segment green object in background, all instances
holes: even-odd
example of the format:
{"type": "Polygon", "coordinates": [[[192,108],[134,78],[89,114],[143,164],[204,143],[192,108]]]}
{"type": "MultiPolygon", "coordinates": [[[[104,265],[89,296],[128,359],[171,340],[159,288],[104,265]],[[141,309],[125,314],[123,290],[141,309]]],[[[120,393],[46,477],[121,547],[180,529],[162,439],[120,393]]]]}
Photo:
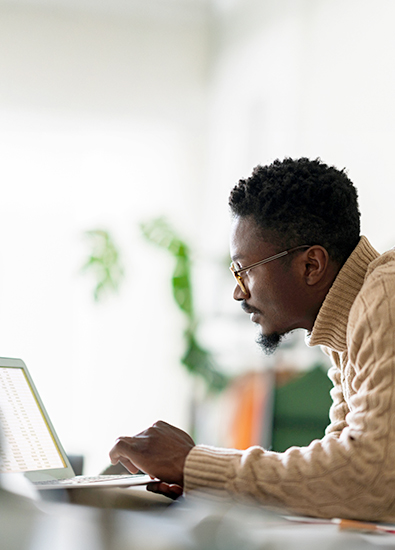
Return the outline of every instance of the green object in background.
{"type": "MultiPolygon", "coordinates": [[[[217,367],[211,352],[205,349],[199,344],[196,332],[198,324],[193,307],[191,275],[191,259],[189,247],[173,230],[163,218],[159,218],[141,225],[142,234],[151,242],[171,253],[175,260],[175,264],[171,280],[173,296],[177,305],[187,318],[187,326],[184,333],[186,348],[182,357],[181,362],[189,372],[202,378],[210,391],[219,391],[226,387],[229,377],[220,371],[217,367]]],[[[96,302],[100,302],[106,294],[117,291],[124,276],[120,253],[109,232],[99,229],[85,232],[85,237],[90,238],[92,250],[81,271],[93,273],[96,283],[93,294],[96,302]]]]}
{"type": "Polygon", "coordinates": [[[299,446],[307,446],[312,440],[322,438],[326,427],[329,423],[329,411],[332,401],[329,393],[333,385],[322,366],[316,366],[301,376],[294,379],[282,386],[275,389],[274,400],[272,444],[272,450],[282,452],[294,445],[299,446]]]}
{"type": "Polygon", "coordinates": [[[172,254],[175,260],[175,264],[172,279],[172,286],[173,296],[178,306],[186,315],[191,323],[194,317],[192,298],[191,273],[191,263],[189,247],[175,233],[166,221],[162,217],[141,225],[141,229],[144,236],[151,242],[166,250],[172,254]]]}
{"type": "Polygon", "coordinates": [[[170,252],[175,260],[175,264],[171,281],[173,296],[178,306],[187,318],[187,326],[184,333],[186,344],[186,349],[181,361],[191,373],[199,376],[204,379],[209,390],[214,391],[219,391],[226,387],[229,378],[217,368],[212,354],[198,343],[196,332],[198,324],[193,307],[193,302],[191,276],[191,260],[189,247],[174,231],[162,217],[141,225],[144,236],[151,242],[170,252]]]}
{"type": "Polygon", "coordinates": [[[87,271],[92,272],[96,279],[96,283],[93,294],[96,302],[100,301],[106,293],[117,291],[124,275],[124,271],[121,264],[119,251],[112,238],[108,232],[101,229],[86,231],[85,236],[91,241],[92,249],[87,261],[82,268],[82,271],[87,271]]]}

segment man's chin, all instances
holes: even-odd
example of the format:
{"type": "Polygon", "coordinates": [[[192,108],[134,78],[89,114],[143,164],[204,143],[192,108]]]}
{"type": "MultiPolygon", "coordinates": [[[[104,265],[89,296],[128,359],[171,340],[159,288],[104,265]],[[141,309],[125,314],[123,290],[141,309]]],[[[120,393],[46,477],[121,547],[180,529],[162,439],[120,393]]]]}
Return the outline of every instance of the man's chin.
{"type": "Polygon", "coordinates": [[[268,335],[260,333],[256,340],[257,343],[261,348],[266,355],[270,355],[274,353],[283,339],[284,335],[277,333],[273,333],[268,335]]]}

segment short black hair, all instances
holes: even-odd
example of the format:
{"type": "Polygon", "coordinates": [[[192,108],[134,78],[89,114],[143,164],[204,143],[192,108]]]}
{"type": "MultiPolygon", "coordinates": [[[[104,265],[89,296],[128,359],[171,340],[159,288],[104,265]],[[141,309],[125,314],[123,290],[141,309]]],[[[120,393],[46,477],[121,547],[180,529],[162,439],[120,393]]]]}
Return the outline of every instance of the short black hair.
{"type": "Polygon", "coordinates": [[[322,162],[319,158],[314,160],[306,158],[294,159],[286,157],[283,161],[277,160],[267,166],[257,166],[249,178],[240,180],[231,192],[229,199],[230,210],[234,216],[251,217],[265,233],[269,233],[274,242],[285,249],[304,244],[324,246],[332,259],[342,265],[357,245],[360,237],[360,216],[357,191],[345,172],[322,162]]]}

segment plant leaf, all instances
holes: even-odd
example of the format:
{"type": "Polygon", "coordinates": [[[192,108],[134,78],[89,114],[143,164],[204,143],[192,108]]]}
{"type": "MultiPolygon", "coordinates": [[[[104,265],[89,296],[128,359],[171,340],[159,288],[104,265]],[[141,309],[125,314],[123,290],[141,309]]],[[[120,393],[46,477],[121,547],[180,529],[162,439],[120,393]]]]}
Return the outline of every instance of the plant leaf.
{"type": "Polygon", "coordinates": [[[172,290],[175,301],[182,311],[192,320],[194,316],[192,296],[191,275],[191,263],[189,249],[185,242],[180,239],[166,221],[162,218],[158,218],[149,223],[143,224],[141,226],[143,234],[148,240],[161,247],[167,250],[172,254],[176,261],[172,277],[172,290]]]}
{"type": "Polygon", "coordinates": [[[84,236],[90,241],[91,247],[91,252],[85,264],[82,266],[81,271],[92,273],[96,281],[93,293],[95,301],[99,302],[109,292],[113,292],[118,291],[121,282],[124,276],[124,270],[121,263],[119,250],[108,232],[102,229],[86,231],[84,236]]]}

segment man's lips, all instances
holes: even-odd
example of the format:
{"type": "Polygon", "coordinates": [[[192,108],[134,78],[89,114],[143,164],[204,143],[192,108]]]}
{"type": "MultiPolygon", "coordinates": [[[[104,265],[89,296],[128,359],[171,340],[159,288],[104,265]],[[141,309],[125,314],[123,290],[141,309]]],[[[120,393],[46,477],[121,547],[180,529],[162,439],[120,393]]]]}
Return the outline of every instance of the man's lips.
{"type": "Polygon", "coordinates": [[[258,324],[259,324],[258,318],[259,320],[260,314],[258,313],[252,313],[251,312],[250,317],[251,322],[258,324]]]}
{"type": "Polygon", "coordinates": [[[244,301],[242,301],[241,306],[242,310],[248,314],[250,314],[251,318],[250,316],[252,322],[256,322],[257,318],[260,314],[260,311],[252,306],[251,306],[244,301]]]}

